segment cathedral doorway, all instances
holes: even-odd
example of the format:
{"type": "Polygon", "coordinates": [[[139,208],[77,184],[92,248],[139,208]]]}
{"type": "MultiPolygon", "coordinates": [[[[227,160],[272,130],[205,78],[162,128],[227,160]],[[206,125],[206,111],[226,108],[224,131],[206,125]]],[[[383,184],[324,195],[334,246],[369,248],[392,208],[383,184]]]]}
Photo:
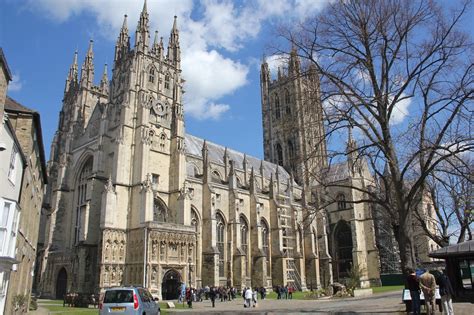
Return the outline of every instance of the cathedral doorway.
{"type": "Polygon", "coordinates": [[[178,298],[180,293],[181,276],[180,275],[176,270],[172,269],[165,273],[162,283],[162,296],[163,300],[173,300],[178,298]]]}
{"type": "Polygon", "coordinates": [[[63,299],[67,292],[67,273],[64,267],[59,271],[57,278],[56,285],[56,299],[63,299]]]}
{"type": "Polygon", "coordinates": [[[335,275],[338,280],[349,277],[349,272],[352,266],[353,262],[352,251],[353,247],[352,240],[352,233],[350,225],[348,222],[342,220],[337,223],[334,233],[335,249],[335,262],[334,266],[336,270],[335,271],[335,275]]]}

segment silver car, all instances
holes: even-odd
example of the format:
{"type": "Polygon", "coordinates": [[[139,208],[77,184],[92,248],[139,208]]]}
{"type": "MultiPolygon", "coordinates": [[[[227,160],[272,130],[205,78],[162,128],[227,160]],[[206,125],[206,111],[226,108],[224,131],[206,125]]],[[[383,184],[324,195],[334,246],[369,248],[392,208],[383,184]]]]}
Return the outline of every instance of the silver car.
{"type": "Polygon", "coordinates": [[[160,314],[160,306],[154,301],[152,296],[147,289],[138,287],[119,287],[117,288],[106,289],[102,297],[101,302],[99,305],[100,315],[155,315],[160,314]]]}

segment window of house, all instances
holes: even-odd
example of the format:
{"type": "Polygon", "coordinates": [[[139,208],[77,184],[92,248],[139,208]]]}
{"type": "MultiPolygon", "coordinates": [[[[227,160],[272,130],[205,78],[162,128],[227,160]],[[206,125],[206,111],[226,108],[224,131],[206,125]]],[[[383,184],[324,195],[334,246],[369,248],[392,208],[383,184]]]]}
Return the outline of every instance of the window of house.
{"type": "Polygon", "coordinates": [[[150,68],[149,73],[148,80],[150,83],[154,83],[155,79],[155,70],[152,66],[152,68],[150,68]]]}
{"type": "Polygon", "coordinates": [[[291,140],[289,140],[287,144],[288,146],[288,154],[290,165],[291,168],[294,173],[296,171],[295,150],[294,146],[291,140]]]}
{"type": "Polygon", "coordinates": [[[342,194],[338,194],[337,197],[336,196],[338,210],[342,210],[347,209],[346,199],[344,194],[340,193],[342,194]]]}
{"type": "Polygon", "coordinates": [[[18,153],[18,149],[14,145],[11,153],[9,169],[8,176],[9,180],[13,183],[15,183],[16,169],[16,161],[18,153]]]}
{"type": "Polygon", "coordinates": [[[8,237],[7,238],[8,228],[8,222],[12,204],[8,202],[5,202],[3,206],[3,210],[0,217],[0,256],[7,256],[6,253],[3,253],[5,247],[7,247],[6,244],[8,237]]]}
{"type": "Polygon", "coordinates": [[[153,221],[158,222],[166,222],[167,220],[168,213],[167,208],[163,201],[161,199],[157,198],[154,199],[153,214],[153,221]]]}

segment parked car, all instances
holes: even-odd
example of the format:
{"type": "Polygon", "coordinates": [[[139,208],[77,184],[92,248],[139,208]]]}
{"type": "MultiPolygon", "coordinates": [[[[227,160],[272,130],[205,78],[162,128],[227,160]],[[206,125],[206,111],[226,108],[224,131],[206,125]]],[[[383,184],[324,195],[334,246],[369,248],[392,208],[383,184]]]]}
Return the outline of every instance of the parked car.
{"type": "Polygon", "coordinates": [[[99,306],[99,315],[106,315],[160,315],[160,307],[154,300],[151,294],[146,288],[136,287],[118,287],[116,288],[106,289],[102,296],[99,306]]]}

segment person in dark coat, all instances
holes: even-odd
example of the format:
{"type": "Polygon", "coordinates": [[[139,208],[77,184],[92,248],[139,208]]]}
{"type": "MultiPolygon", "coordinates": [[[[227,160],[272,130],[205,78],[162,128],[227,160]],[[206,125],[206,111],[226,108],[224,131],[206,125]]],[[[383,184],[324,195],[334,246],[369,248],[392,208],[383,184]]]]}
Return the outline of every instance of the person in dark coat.
{"type": "Polygon", "coordinates": [[[211,287],[209,291],[209,297],[211,301],[213,309],[215,306],[216,293],[216,289],[215,287],[211,287]]]}
{"type": "Polygon", "coordinates": [[[454,295],[454,291],[451,284],[446,272],[446,270],[443,270],[443,272],[438,278],[439,292],[441,297],[441,301],[443,312],[443,314],[450,315],[454,315],[454,312],[452,302],[452,298],[454,295]]]}
{"type": "Polygon", "coordinates": [[[407,278],[406,285],[410,292],[412,304],[412,313],[415,315],[420,315],[420,305],[421,307],[420,300],[420,290],[419,281],[415,272],[413,269],[409,269],[409,274],[407,278]]]}

